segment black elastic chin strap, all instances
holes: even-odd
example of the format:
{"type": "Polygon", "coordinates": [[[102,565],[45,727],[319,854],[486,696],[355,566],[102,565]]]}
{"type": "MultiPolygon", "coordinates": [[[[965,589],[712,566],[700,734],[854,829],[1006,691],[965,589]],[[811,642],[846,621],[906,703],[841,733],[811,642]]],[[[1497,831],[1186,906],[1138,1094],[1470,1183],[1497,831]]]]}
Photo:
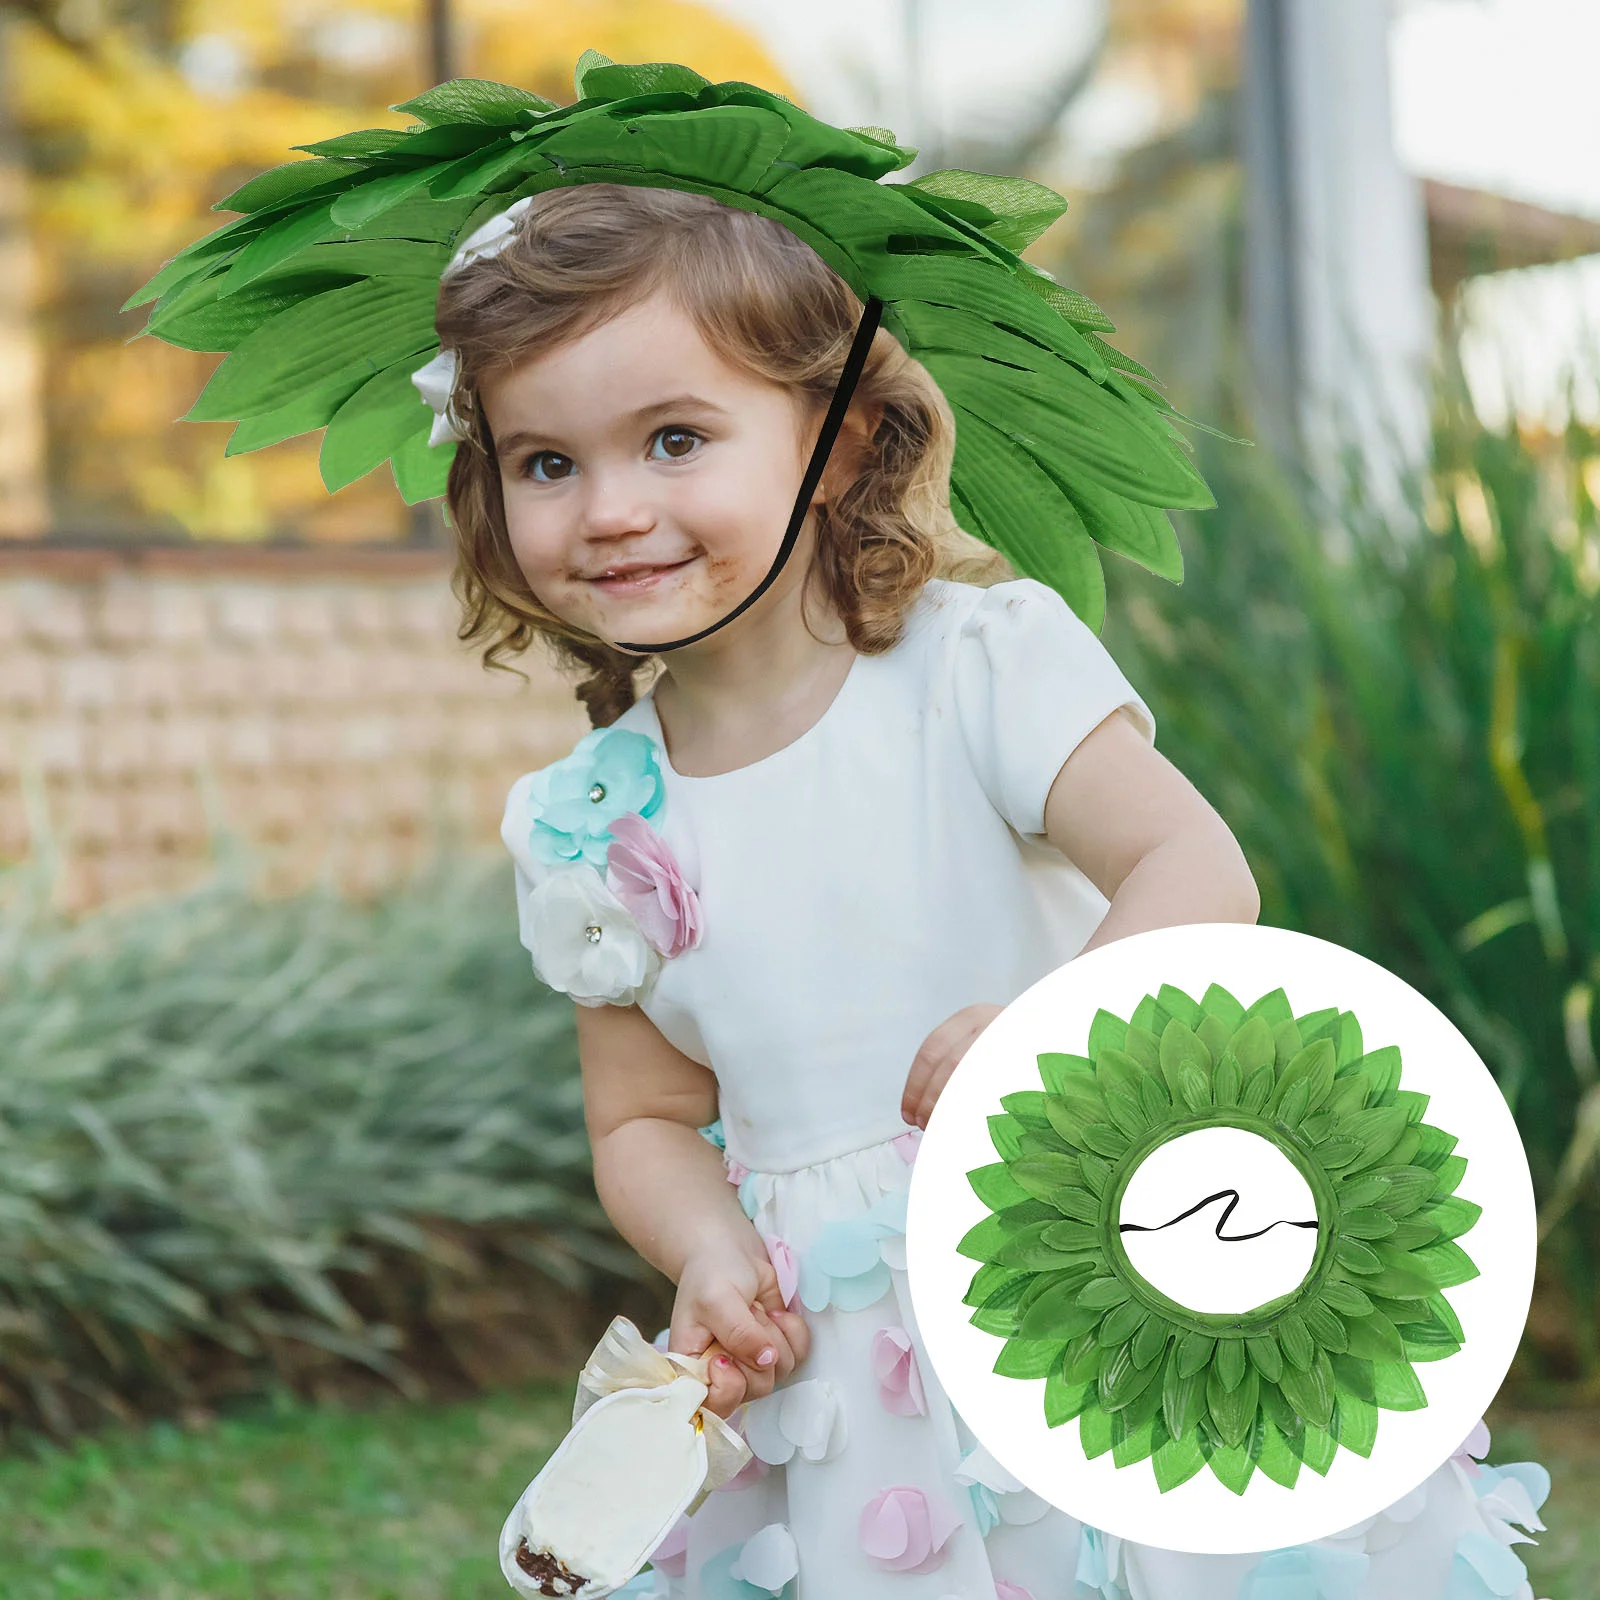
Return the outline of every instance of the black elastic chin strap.
{"type": "Polygon", "coordinates": [[[862,371],[883,310],[881,301],[875,297],[869,297],[835,392],[807,468],[780,549],[766,575],[749,596],[718,621],[692,635],[662,644],[615,642],[615,649],[643,654],[652,654],[676,649],[699,641],[732,622],[754,604],[772,585],[793,550],[862,371]]]}

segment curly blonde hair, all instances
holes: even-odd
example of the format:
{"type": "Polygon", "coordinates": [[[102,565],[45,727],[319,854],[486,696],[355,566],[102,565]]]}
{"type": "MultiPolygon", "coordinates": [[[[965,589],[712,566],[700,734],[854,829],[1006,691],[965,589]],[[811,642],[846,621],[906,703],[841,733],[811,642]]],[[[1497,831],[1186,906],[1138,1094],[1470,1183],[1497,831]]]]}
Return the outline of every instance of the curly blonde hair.
{"type": "MultiPolygon", "coordinates": [[[[458,353],[453,409],[469,433],[450,471],[447,502],[456,537],[455,591],[462,606],[461,640],[482,645],[485,667],[501,667],[540,638],[553,649],[558,665],[586,673],[575,689],[595,727],[608,725],[636,701],[640,673],[656,667],[560,620],[530,591],[510,548],[493,441],[476,398],[483,375],[581,337],[653,292],[666,291],[722,360],[762,379],[801,393],[820,418],[836,387],[863,308],[855,294],[805,243],[775,221],[673,188],[589,183],[536,196],[506,249],[442,281],[435,320],[442,345],[458,353]]],[[[807,581],[818,584],[856,652],[882,654],[900,638],[906,611],[932,576],[992,581],[1011,574],[1002,557],[955,527],[947,493],[955,430],[949,407],[931,376],[886,331],[878,331],[857,388],[856,402],[881,416],[849,487],[815,507],[815,553],[807,581]]]]}

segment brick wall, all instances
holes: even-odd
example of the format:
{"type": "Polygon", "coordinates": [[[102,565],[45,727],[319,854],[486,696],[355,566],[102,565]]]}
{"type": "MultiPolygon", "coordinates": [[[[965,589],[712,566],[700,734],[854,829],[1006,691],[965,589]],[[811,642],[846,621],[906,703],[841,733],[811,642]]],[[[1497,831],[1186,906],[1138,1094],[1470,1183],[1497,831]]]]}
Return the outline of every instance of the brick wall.
{"type": "Polygon", "coordinates": [[[537,653],[523,663],[532,683],[487,672],[454,638],[456,616],[443,559],[427,551],[222,548],[120,552],[0,548],[0,865],[53,860],[57,903],[70,910],[182,886],[209,870],[218,827],[246,842],[272,889],[287,889],[325,871],[353,893],[375,888],[434,848],[443,833],[486,845],[495,838],[506,789],[517,774],[563,754],[589,725],[569,686],[537,653]]]}

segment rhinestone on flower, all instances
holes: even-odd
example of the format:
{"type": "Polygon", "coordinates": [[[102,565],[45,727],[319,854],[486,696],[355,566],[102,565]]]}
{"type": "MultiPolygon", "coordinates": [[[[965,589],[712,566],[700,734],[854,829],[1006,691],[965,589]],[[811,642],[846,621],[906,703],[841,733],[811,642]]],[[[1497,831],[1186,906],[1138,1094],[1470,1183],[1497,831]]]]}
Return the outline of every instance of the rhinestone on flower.
{"type": "Polygon", "coordinates": [[[592,944],[600,942],[602,935],[602,928],[597,924],[590,924],[585,927],[584,932],[586,940],[592,944]]]}
{"type": "Polygon", "coordinates": [[[606,790],[603,784],[597,782],[588,789],[588,799],[593,803],[597,804],[604,800],[606,794],[606,790]]]}

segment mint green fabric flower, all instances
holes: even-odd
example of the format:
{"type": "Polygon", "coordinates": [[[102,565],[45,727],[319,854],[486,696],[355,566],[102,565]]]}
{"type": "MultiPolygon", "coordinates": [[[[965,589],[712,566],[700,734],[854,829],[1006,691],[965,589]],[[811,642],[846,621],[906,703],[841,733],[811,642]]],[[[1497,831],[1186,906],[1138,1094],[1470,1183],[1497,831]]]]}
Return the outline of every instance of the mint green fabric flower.
{"type": "Polygon", "coordinates": [[[661,812],[666,794],[654,743],[647,735],[628,729],[598,728],[580,740],[569,756],[534,774],[527,792],[532,819],[529,841],[534,858],[552,867],[581,861],[604,874],[611,838],[610,825],[624,814],[635,813],[647,820],[661,812]]]}

